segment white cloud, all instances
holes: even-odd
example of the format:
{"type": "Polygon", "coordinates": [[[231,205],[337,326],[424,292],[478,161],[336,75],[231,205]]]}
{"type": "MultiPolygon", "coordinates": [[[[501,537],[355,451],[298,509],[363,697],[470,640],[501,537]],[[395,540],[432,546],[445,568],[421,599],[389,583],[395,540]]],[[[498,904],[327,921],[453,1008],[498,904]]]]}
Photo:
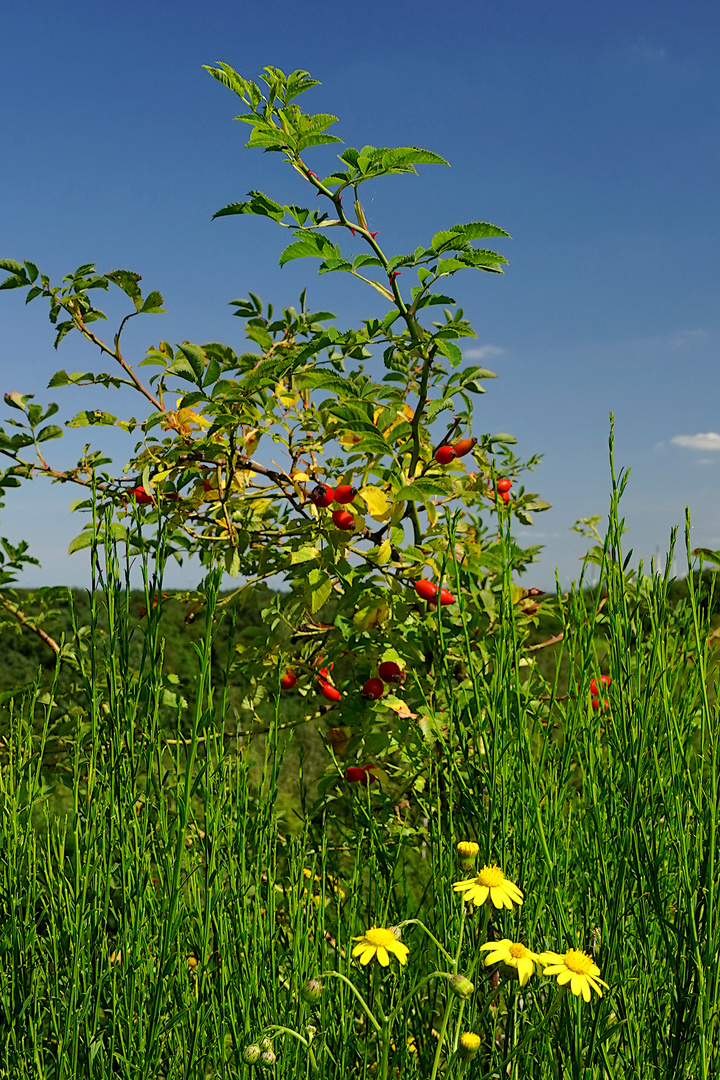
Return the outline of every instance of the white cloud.
{"type": "Polygon", "coordinates": [[[701,458],[696,460],[696,464],[702,466],[706,466],[715,465],[716,461],[710,458],[701,458]]]}
{"type": "Polygon", "coordinates": [[[489,358],[501,356],[505,354],[506,350],[500,347],[495,346],[491,344],[465,349],[463,354],[465,359],[474,360],[484,360],[489,358]]]}
{"type": "Polygon", "coordinates": [[[670,440],[672,444],[685,449],[712,451],[720,451],[720,434],[713,432],[707,432],[693,435],[679,435],[675,436],[670,440]]]}
{"type": "Polygon", "coordinates": [[[631,54],[645,60],[652,61],[664,60],[667,55],[666,49],[662,46],[654,46],[643,37],[641,37],[638,43],[630,49],[631,54]]]}

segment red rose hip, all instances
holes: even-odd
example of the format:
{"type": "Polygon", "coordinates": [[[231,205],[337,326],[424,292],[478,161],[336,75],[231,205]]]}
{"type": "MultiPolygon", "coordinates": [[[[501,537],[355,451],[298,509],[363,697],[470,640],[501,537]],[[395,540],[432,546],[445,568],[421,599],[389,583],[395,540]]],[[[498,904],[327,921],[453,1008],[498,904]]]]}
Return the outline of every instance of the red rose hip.
{"type": "Polygon", "coordinates": [[[143,505],[152,504],[154,501],[151,495],[147,493],[142,485],[139,485],[131,490],[130,494],[133,495],[137,503],[143,505]]]}
{"type": "Polygon", "coordinates": [[[319,680],[319,689],[321,694],[327,700],[334,703],[338,702],[342,696],[339,690],[323,680],[319,680]]]}
{"type": "MultiPolygon", "coordinates": [[[[590,681],[590,690],[592,697],[598,697],[598,685],[596,680],[593,677],[590,681]]],[[[611,677],[607,675],[602,675],[600,678],[600,686],[606,688],[611,684],[611,677]]]]}
{"type": "Polygon", "coordinates": [[[448,465],[456,456],[456,452],[452,446],[448,445],[441,446],[435,451],[434,458],[436,462],[442,465],[448,465]]]}
{"type": "Polygon", "coordinates": [[[438,591],[438,586],[432,582],[426,579],[421,579],[414,583],[414,588],[419,597],[427,601],[434,600],[438,591]]]}
{"type": "Polygon", "coordinates": [[[512,482],[507,478],[502,478],[497,481],[496,487],[498,492],[502,494],[509,492],[512,486],[512,482]]]}
{"type": "Polygon", "coordinates": [[[281,680],[281,688],[284,690],[292,689],[297,683],[297,676],[289,669],[287,669],[284,674],[281,680]]]}
{"type": "Polygon", "coordinates": [[[456,457],[461,457],[471,452],[477,443],[477,439],[476,437],[462,439],[453,444],[452,448],[456,457]]]}
{"type": "Polygon", "coordinates": [[[450,605],[455,603],[455,597],[448,589],[443,587],[440,591],[439,600],[440,604],[444,606],[450,605]]]}
{"type": "Polygon", "coordinates": [[[399,665],[394,661],[384,661],[379,666],[378,673],[381,680],[388,683],[401,683],[403,680],[403,672],[399,665]]]}
{"type": "Polygon", "coordinates": [[[364,697],[370,700],[378,700],[383,696],[384,690],[384,681],[380,678],[371,678],[362,686],[362,693],[364,697]]]}
{"type": "Polygon", "coordinates": [[[316,507],[328,507],[334,500],[335,494],[332,488],[322,484],[318,484],[310,493],[310,499],[316,507]]]}
{"type": "Polygon", "coordinates": [[[333,512],[332,517],[333,524],[339,529],[343,531],[351,531],[354,527],[354,519],[352,514],[347,511],[342,509],[338,509],[333,512]]]}
{"type": "Polygon", "coordinates": [[[339,504],[347,504],[352,502],[357,493],[357,489],[351,485],[345,484],[346,485],[341,485],[335,490],[334,497],[334,501],[339,504]]]}

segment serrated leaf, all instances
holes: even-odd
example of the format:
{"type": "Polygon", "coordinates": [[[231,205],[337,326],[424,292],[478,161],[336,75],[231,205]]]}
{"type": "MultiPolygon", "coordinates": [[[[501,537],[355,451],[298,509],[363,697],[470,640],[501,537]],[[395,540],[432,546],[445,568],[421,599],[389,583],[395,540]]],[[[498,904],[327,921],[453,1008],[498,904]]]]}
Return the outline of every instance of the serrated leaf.
{"type": "Polygon", "coordinates": [[[439,352],[445,356],[453,368],[457,367],[462,362],[463,358],[462,352],[457,344],[453,341],[437,337],[435,341],[439,352]]]}
{"type": "Polygon", "coordinates": [[[38,432],[36,437],[38,442],[42,442],[58,438],[63,436],[63,432],[61,428],[56,425],[47,425],[38,432]]]}
{"type": "Polygon", "coordinates": [[[71,541],[68,550],[68,554],[70,555],[78,551],[91,546],[93,544],[95,537],[94,530],[90,529],[84,531],[71,541]]]}
{"type": "Polygon", "coordinates": [[[160,292],[155,290],[150,292],[146,298],[140,310],[143,313],[163,313],[164,310],[162,306],[163,302],[163,298],[160,292]]]}
{"type": "Polygon", "coordinates": [[[205,368],[205,357],[203,351],[199,346],[186,342],[178,346],[179,350],[187,360],[193,372],[196,382],[201,383],[205,368]]]}
{"type": "Polygon", "coordinates": [[[0,269],[16,275],[24,274],[25,272],[23,265],[15,260],[4,258],[0,258],[0,269]]]}
{"type": "Polygon", "coordinates": [[[316,614],[327,602],[333,590],[333,580],[325,569],[317,568],[312,568],[309,572],[306,579],[305,592],[312,614],[316,614]]]}
{"type": "Polygon", "coordinates": [[[72,428],[96,425],[111,425],[115,424],[117,418],[112,414],[99,410],[83,410],[70,420],[64,425],[72,428]]]}
{"type": "Polygon", "coordinates": [[[496,226],[486,222],[474,222],[465,224],[453,226],[452,232],[462,235],[464,239],[468,240],[483,239],[489,237],[500,237],[511,238],[509,233],[496,226]]]}
{"type": "Polygon", "coordinates": [[[418,501],[423,502],[434,497],[446,497],[449,493],[448,488],[440,483],[426,479],[418,479],[400,489],[395,496],[395,500],[399,502],[404,501],[418,501]]]}

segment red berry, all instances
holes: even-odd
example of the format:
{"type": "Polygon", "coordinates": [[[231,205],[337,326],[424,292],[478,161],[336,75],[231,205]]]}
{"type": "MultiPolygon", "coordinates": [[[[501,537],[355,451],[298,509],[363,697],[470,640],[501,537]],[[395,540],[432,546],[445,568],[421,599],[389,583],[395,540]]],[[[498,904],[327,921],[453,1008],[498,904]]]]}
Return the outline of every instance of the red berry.
{"type": "Polygon", "coordinates": [[[281,680],[281,688],[284,690],[292,689],[297,683],[297,676],[289,669],[287,669],[284,674],[281,680]]]}
{"type": "Polygon", "coordinates": [[[378,673],[381,680],[388,683],[401,683],[403,680],[403,671],[397,663],[393,661],[384,661],[379,666],[378,673]]]}
{"type": "MultiPolygon", "coordinates": [[[[597,710],[601,708],[601,704],[599,698],[594,697],[591,702],[593,710],[597,711],[597,710]]],[[[609,702],[607,699],[603,699],[602,706],[603,710],[609,709],[609,702]]]]}
{"type": "Polygon", "coordinates": [[[450,605],[455,603],[455,599],[454,595],[450,593],[448,589],[443,587],[440,592],[439,600],[441,605],[450,605]]]}
{"type": "Polygon", "coordinates": [[[382,678],[371,678],[363,685],[362,692],[363,696],[371,700],[378,700],[383,696],[384,690],[384,684],[382,678]]]}
{"type": "Polygon", "coordinates": [[[477,439],[473,437],[471,438],[467,438],[460,440],[453,444],[452,448],[457,458],[467,455],[477,444],[477,439]]]}
{"type": "Polygon", "coordinates": [[[355,522],[352,514],[347,511],[342,509],[338,509],[333,512],[332,516],[332,520],[335,526],[343,531],[351,531],[354,527],[355,522]]]}
{"type": "Polygon", "coordinates": [[[510,495],[508,491],[505,491],[501,492],[501,497],[502,501],[506,504],[510,501],[510,495]]]}
{"type": "Polygon", "coordinates": [[[429,601],[434,599],[438,591],[437,585],[426,579],[421,579],[413,584],[417,594],[423,599],[429,601]]]}
{"type": "Polygon", "coordinates": [[[512,482],[507,478],[503,478],[498,480],[496,486],[498,492],[502,494],[503,493],[509,492],[512,485],[512,482]]]}
{"type": "Polygon", "coordinates": [[[202,480],[202,485],[203,491],[207,493],[212,489],[212,485],[210,481],[206,479],[202,480]]]}
{"type": "Polygon", "coordinates": [[[334,501],[334,492],[332,488],[322,484],[318,484],[310,493],[310,498],[314,505],[318,507],[327,507],[334,501]]]}
{"type": "MultiPolygon", "coordinates": [[[[590,690],[592,697],[598,697],[598,685],[594,677],[590,682],[590,690]]],[[[603,687],[608,687],[611,683],[611,677],[607,675],[602,675],[600,678],[600,685],[603,687]]]]}
{"type": "Polygon", "coordinates": [[[342,696],[339,690],[322,679],[319,679],[319,689],[321,694],[330,702],[338,702],[342,696]]]}
{"type": "Polygon", "coordinates": [[[448,465],[456,456],[456,452],[452,446],[448,445],[443,445],[436,450],[434,456],[436,462],[442,465],[448,465]]]}
{"type": "Polygon", "coordinates": [[[375,779],[371,771],[375,766],[367,766],[363,767],[349,766],[346,771],[346,778],[349,783],[358,783],[362,786],[367,786],[368,783],[373,783],[375,779]]]}
{"type": "Polygon", "coordinates": [[[135,497],[137,503],[143,505],[152,504],[154,501],[151,495],[147,493],[142,485],[138,485],[129,492],[135,497]]]}
{"type": "Polygon", "coordinates": [[[352,502],[357,493],[357,489],[351,485],[345,484],[340,486],[335,490],[334,497],[334,501],[339,504],[347,504],[352,502]]]}

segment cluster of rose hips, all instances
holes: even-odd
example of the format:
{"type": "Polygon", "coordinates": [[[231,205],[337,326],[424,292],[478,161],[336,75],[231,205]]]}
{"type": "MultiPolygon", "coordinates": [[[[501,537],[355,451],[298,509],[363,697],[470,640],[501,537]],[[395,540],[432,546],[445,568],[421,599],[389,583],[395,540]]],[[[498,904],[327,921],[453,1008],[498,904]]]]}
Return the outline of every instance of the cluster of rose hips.
{"type": "MultiPolygon", "coordinates": [[[[606,698],[601,702],[599,698],[599,693],[598,684],[594,676],[590,681],[591,702],[593,710],[597,711],[602,707],[603,711],[609,709],[609,702],[606,698]]],[[[608,675],[601,675],[600,680],[600,687],[606,689],[611,683],[611,677],[608,675]]]]}
{"type": "Polygon", "coordinates": [[[401,684],[404,680],[404,673],[400,666],[394,661],[384,661],[379,665],[378,676],[370,679],[363,685],[362,692],[363,696],[369,700],[378,700],[383,696],[386,683],[391,684],[401,684]]]}
{"type": "Polygon", "coordinates": [[[346,771],[346,780],[350,783],[358,783],[362,786],[366,786],[370,783],[374,782],[375,778],[370,771],[376,767],[372,765],[368,765],[363,767],[353,766],[349,766],[346,771]]]}
{"type": "Polygon", "coordinates": [[[344,531],[351,531],[354,526],[354,519],[352,514],[341,507],[352,502],[357,494],[357,489],[349,484],[343,484],[334,489],[324,484],[317,484],[310,493],[310,500],[317,508],[325,508],[334,503],[338,504],[338,508],[332,512],[332,523],[338,528],[344,531]]]}
{"type": "Polygon", "coordinates": [[[445,466],[458,457],[462,457],[469,453],[477,443],[477,438],[465,438],[458,441],[451,445],[447,444],[442,445],[435,451],[434,458],[437,463],[445,466]]]}
{"type": "Polygon", "coordinates": [[[431,581],[423,578],[413,583],[413,587],[420,598],[426,601],[432,606],[436,606],[439,600],[440,606],[446,606],[455,603],[455,596],[445,587],[440,588],[438,585],[431,581]]]}

